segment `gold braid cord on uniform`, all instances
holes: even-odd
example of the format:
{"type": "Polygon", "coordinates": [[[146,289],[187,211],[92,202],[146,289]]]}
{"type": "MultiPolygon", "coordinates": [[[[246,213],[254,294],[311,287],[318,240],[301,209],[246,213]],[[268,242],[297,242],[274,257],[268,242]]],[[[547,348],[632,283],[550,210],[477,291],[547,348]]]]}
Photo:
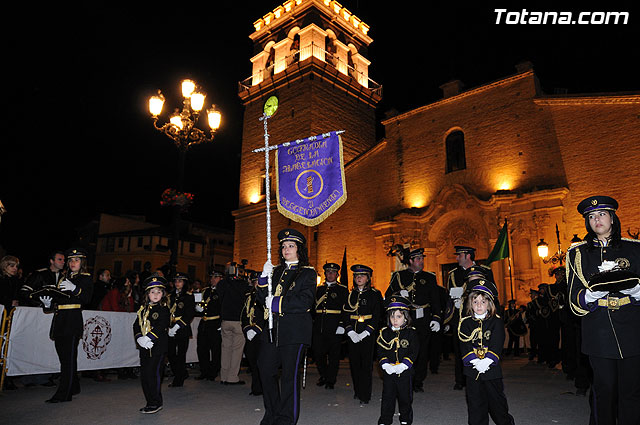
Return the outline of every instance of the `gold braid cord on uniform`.
{"type": "Polygon", "coordinates": [[[395,344],[395,347],[396,351],[399,347],[400,343],[399,332],[395,332],[397,336],[390,341],[386,341],[383,337],[383,331],[385,329],[383,329],[379,331],[379,335],[377,339],[377,344],[381,346],[384,350],[393,350],[395,344]]]}
{"type": "Polygon", "coordinates": [[[344,311],[345,310],[347,312],[355,312],[358,310],[359,304],[359,298],[360,292],[358,292],[357,297],[356,303],[354,306],[351,302],[351,293],[347,298],[347,303],[349,307],[348,309],[345,305],[344,311]]]}
{"type": "Polygon", "coordinates": [[[327,290],[316,302],[316,311],[320,305],[321,304],[326,300],[328,292],[328,288],[327,290]]]}
{"type": "Polygon", "coordinates": [[[151,329],[151,324],[148,318],[149,313],[151,309],[150,305],[145,306],[141,306],[137,312],[138,320],[141,330],[141,334],[144,336],[148,334],[151,329]]]}
{"type": "MultiPolygon", "coordinates": [[[[480,319],[479,325],[472,331],[470,335],[464,335],[460,330],[460,324],[458,330],[458,334],[460,342],[473,342],[479,339],[479,347],[473,347],[473,351],[477,358],[482,359],[484,358],[488,350],[488,348],[484,346],[483,341],[483,337],[482,322],[480,319]]],[[[469,316],[462,319],[460,323],[465,320],[474,320],[469,316]]]]}
{"type": "MultiPolygon", "coordinates": [[[[585,278],[582,272],[581,259],[581,252],[578,247],[574,247],[575,254],[575,258],[572,263],[570,253],[567,255],[566,260],[567,268],[573,272],[569,284],[569,292],[570,296],[569,303],[571,310],[575,315],[580,316],[584,316],[590,312],[584,309],[576,303],[573,302],[573,298],[571,295],[573,292],[573,287],[576,276],[583,284],[586,289],[588,287],[588,283],[585,278]]],[[[579,294],[575,297],[578,298],[579,294]]]]}

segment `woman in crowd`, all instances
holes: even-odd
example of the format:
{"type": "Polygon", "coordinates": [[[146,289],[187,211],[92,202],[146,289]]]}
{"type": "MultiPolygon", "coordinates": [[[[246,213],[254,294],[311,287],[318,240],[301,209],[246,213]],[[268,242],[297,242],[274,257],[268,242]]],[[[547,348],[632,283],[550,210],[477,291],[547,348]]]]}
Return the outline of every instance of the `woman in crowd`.
{"type": "Polygon", "coordinates": [[[368,404],[371,398],[372,386],[372,376],[375,342],[381,322],[381,317],[383,309],[383,301],[381,293],[372,287],[371,278],[373,269],[365,265],[358,264],[351,267],[353,274],[354,287],[351,291],[343,308],[345,331],[349,339],[348,343],[350,367],[355,399],[359,399],[361,404],[368,404]]]}
{"type": "Polygon", "coordinates": [[[616,200],[607,196],[592,196],[583,200],[578,206],[579,213],[584,217],[587,233],[582,242],[572,246],[568,251],[567,266],[570,306],[575,315],[582,316],[582,352],[588,355],[593,371],[592,402],[592,415],[598,425],[613,424],[640,424],[640,325],[640,240],[621,238],[621,224],[616,212],[618,205],[616,200]]]}
{"type": "Polygon", "coordinates": [[[312,318],[310,313],[315,301],[316,273],[313,267],[309,266],[306,239],[300,232],[294,229],[284,229],[277,234],[280,243],[279,256],[280,263],[274,268],[270,261],[266,262],[258,282],[256,298],[273,317],[273,329],[266,328],[254,338],[260,338],[260,345],[258,357],[258,367],[262,384],[265,413],[260,425],[283,424],[294,424],[298,421],[300,410],[300,395],[301,379],[299,367],[305,355],[305,348],[311,345],[312,335],[312,318]],[[268,276],[272,274],[272,290],[270,295],[268,288],[268,276]]]}

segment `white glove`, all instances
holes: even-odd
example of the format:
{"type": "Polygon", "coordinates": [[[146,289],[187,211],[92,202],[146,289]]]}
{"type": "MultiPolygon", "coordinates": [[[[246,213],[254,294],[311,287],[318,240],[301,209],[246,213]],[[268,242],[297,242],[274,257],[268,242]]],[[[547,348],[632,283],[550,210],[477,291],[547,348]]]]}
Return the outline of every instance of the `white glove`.
{"type": "Polygon", "coordinates": [[[273,295],[270,295],[265,298],[265,307],[268,309],[270,309],[272,305],[273,297],[274,299],[273,295]]]}
{"type": "Polygon", "coordinates": [[[450,327],[451,326],[447,324],[446,326],[445,324],[444,331],[445,333],[449,331],[450,327]]]}
{"type": "Polygon", "coordinates": [[[476,358],[474,359],[473,359],[469,362],[475,367],[478,362],[480,362],[480,359],[476,358]]]}
{"type": "Polygon", "coordinates": [[[370,333],[366,330],[362,332],[358,334],[357,334],[359,338],[360,341],[364,340],[366,337],[370,336],[370,333]]]}
{"type": "Polygon", "coordinates": [[[395,369],[394,365],[393,365],[389,363],[384,363],[381,367],[386,373],[390,375],[394,373],[395,369]]]}
{"type": "Polygon", "coordinates": [[[400,295],[403,297],[408,298],[409,296],[409,292],[406,290],[404,289],[400,291],[400,295]]]}
{"type": "Polygon", "coordinates": [[[598,299],[606,297],[609,293],[606,291],[592,291],[588,289],[585,292],[585,300],[587,303],[591,303],[597,301],[598,299]]]}
{"type": "Polygon", "coordinates": [[[464,288],[462,287],[454,287],[449,289],[449,294],[452,299],[457,299],[461,298],[464,291],[464,288]]]}
{"type": "Polygon", "coordinates": [[[77,286],[67,279],[65,279],[59,284],[59,288],[64,291],[69,291],[73,292],[76,288],[76,287],[77,286]]]}
{"type": "Polygon", "coordinates": [[[455,300],[454,298],[454,306],[456,309],[460,309],[461,307],[461,300],[460,298],[456,298],[455,300]]]}
{"type": "Polygon", "coordinates": [[[440,328],[440,324],[437,321],[433,320],[430,323],[430,328],[432,332],[439,332],[440,328]]]}
{"type": "Polygon", "coordinates": [[[144,347],[145,348],[151,350],[154,345],[154,342],[150,340],[149,340],[144,347]]]}
{"type": "Polygon", "coordinates": [[[39,298],[45,308],[50,308],[52,303],[52,297],[46,296],[42,296],[39,298]]]}
{"type": "Polygon", "coordinates": [[[361,341],[359,334],[352,330],[347,333],[347,334],[352,341],[353,343],[357,343],[361,341]]]}
{"type": "Polygon", "coordinates": [[[176,323],[173,327],[168,330],[168,333],[169,337],[173,337],[175,336],[177,331],[179,330],[180,326],[177,324],[176,323]]]}
{"type": "Polygon", "coordinates": [[[489,369],[489,368],[493,362],[493,360],[489,358],[485,357],[486,358],[482,359],[474,365],[474,368],[479,371],[477,372],[484,373],[489,369]]]}
{"type": "Polygon", "coordinates": [[[137,342],[140,347],[149,349],[151,347],[148,347],[148,346],[150,342],[152,347],[153,345],[153,343],[149,337],[145,336],[142,336],[137,338],[137,342]]]}
{"type": "Polygon", "coordinates": [[[196,304],[195,308],[196,312],[199,312],[200,313],[204,311],[204,309],[200,304],[196,304]]]}
{"type": "Polygon", "coordinates": [[[400,364],[395,365],[395,373],[399,375],[403,372],[408,369],[408,367],[407,365],[403,363],[398,363],[400,364]]]}
{"type": "Polygon", "coordinates": [[[632,288],[626,289],[619,291],[622,293],[630,296],[637,299],[640,299],[640,284],[639,284],[632,288]]]}
{"type": "Polygon", "coordinates": [[[345,331],[344,327],[340,326],[338,326],[336,330],[336,335],[342,335],[346,332],[345,331]]]}
{"type": "Polygon", "coordinates": [[[251,329],[247,331],[247,338],[250,342],[257,334],[257,332],[255,330],[251,329]]]}
{"type": "Polygon", "coordinates": [[[263,270],[261,276],[263,277],[267,277],[272,274],[273,270],[273,264],[268,260],[264,263],[263,270]]]}

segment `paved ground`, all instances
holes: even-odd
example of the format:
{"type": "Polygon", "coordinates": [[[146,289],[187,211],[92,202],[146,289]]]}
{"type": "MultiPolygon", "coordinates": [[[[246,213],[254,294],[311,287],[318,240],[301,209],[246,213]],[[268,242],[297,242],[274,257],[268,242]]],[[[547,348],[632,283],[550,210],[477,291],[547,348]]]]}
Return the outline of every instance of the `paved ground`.
{"type": "MultiPolygon", "coordinates": [[[[114,374],[111,382],[99,383],[87,378],[81,378],[82,391],[72,402],[52,405],[43,402],[53,394],[54,389],[42,387],[24,387],[18,382],[19,390],[0,393],[0,423],[13,424],[154,424],[204,424],[239,425],[258,424],[263,415],[262,397],[249,396],[250,386],[222,386],[218,382],[187,380],[183,388],[167,388],[168,379],[163,383],[164,409],[155,415],[142,415],[137,410],[145,404],[138,380],[117,380],[114,374]]],[[[523,358],[506,358],[504,362],[505,390],[509,403],[510,411],[519,425],[567,424],[572,425],[588,424],[589,409],[587,397],[575,396],[572,382],[565,379],[561,371],[532,363],[523,358]]],[[[348,362],[342,362],[335,391],[315,386],[318,376],[314,366],[310,365],[307,378],[307,386],[302,393],[300,425],[343,424],[376,424],[380,409],[381,379],[375,379],[371,404],[361,407],[354,398],[349,383],[348,362]]],[[[464,391],[453,391],[453,361],[444,361],[438,375],[430,375],[425,383],[425,392],[414,396],[414,424],[462,425],[467,423],[464,391]]],[[[244,372],[240,377],[249,383],[251,377],[244,372]]],[[[191,376],[197,376],[197,370],[191,370],[191,376]]]]}

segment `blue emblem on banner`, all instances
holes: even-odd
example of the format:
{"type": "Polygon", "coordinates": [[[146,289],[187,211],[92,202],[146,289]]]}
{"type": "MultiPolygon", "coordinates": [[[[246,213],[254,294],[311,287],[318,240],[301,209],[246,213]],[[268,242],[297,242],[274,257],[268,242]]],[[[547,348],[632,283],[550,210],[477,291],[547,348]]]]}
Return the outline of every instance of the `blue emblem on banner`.
{"type": "Polygon", "coordinates": [[[345,202],[347,198],[344,171],[341,136],[335,132],[331,132],[284,144],[278,148],[276,156],[277,180],[277,203],[278,211],[284,216],[307,226],[314,226],[322,222],[345,202]]]}

